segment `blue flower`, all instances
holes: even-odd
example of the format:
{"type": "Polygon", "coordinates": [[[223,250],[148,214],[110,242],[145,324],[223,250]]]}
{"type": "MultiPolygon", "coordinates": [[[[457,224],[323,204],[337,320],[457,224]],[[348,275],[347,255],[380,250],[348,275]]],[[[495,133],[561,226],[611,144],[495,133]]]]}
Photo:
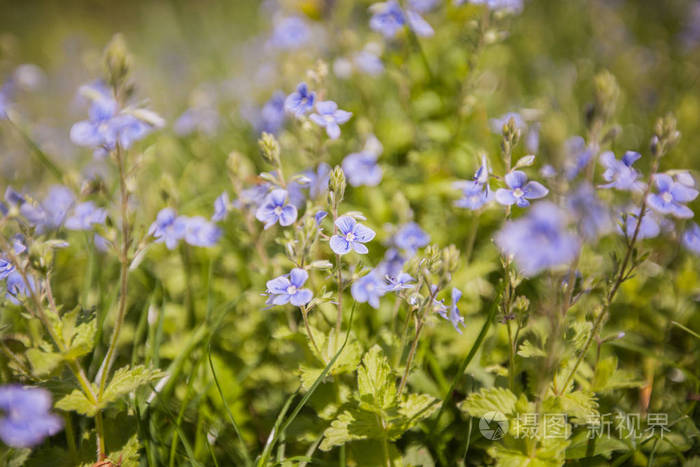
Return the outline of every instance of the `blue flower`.
{"type": "Polygon", "coordinates": [[[375,232],[369,228],[359,223],[353,218],[349,216],[342,216],[336,219],[335,224],[339,233],[331,237],[330,242],[331,249],[338,255],[343,255],[353,250],[360,254],[367,254],[368,250],[364,243],[371,241],[375,236],[375,232]]]}
{"type": "Polygon", "coordinates": [[[396,277],[401,274],[402,269],[407,259],[395,248],[389,248],[385,253],[384,259],[377,265],[376,269],[381,277],[396,277]]]}
{"type": "Polygon", "coordinates": [[[68,212],[75,202],[75,197],[72,191],[66,187],[61,185],[55,185],[50,188],[48,193],[40,205],[33,204],[28,202],[23,203],[20,208],[20,212],[29,222],[37,228],[37,233],[42,233],[48,230],[54,230],[59,228],[63,223],[68,212]]]}
{"type": "Polygon", "coordinates": [[[277,222],[282,226],[288,226],[295,222],[297,218],[297,208],[292,204],[288,203],[288,191],[281,189],[275,189],[266,196],[263,202],[256,211],[256,218],[260,221],[265,223],[264,229],[268,229],[277,222]]]}
{"type": "Polygon", "coordinates": [[[214,203],[214,214],[211,219],[216,222],[224,220],[227,217],[230,204],[228,194],[227,192],[223,192],[219,197],[217,197],[214,203]]]}
{"type": "Polygon", "coordinates": [[[266,293],[269,297],[265,303],[269,305],[282,305],[289,303],[295,306],[303,306],[310,302],[313,296],[311,290],[302,288],[308,278],[308,272],[299,268],[294,268],[290,273],[278,277],[267,282],[267,288],[266,293]]]}
{"type": "Polygon", "coordinates": [[[204,247],[209,247],[214,245],[219,239],[222,233],[221,229],[201,216],[190,217],[180,216],[180,219],[185,223],[184,239],[187,243],[193,246],[204,247]]]}
{"type": "Polygon", "coordinates": [[[0,257],[0,280],[2,280],[6,278],[11,273],[15,270],[14,265],[9,261],[6,258],[0,257]]]}
{"type": "MultiPolygon", "coordinates": [[[[632,238],[637,227],[640,209],[637,205],[620,213],[618,220],[618,232],[623,233],[628,238],[632,238]],[[624,226],[624,233],[621,227],[624,226]]],[[[653,238],[659,235],[660,231],[660,226],[658,221],[650,210],[646,209],[640,225],[638,234],[636,238],[638,240],[653,238]]]]}
{"type": "Polygon", "coordinates": [[[700,255],[700,226],[693,222],[686,230],[683,235],[682,240],[683,245],[688,249],[697,255],[700,255]]]}
{"type": "Polygon", "coordinates": [[[339,125],[345,123],[351,118],[352,114],[351,112],[340,110],[335,102],[331,101],[319,101],[316,105],[316,109],[318,113],[312,113],[310,116],[311,120],[318,125],[325,128],[328,136],[332,139],[337,139],[340,135],[340,130],[339,125]]]}
{"type": "Polygon", "coordinates": [[[676,217],[681,218],[690,218],[694,215],[693,211],[684,204],[695,199],[698,195],[698,190],[690,187],[680,182],[674,181],[671,176],[664,174],[654,174],[654,181],[658,191],[657,193],[650,193],[647,197],[647,202],[650,207],[661,214],[671,214],[676,217]]]}
{"type": "Polygon", "coordinates": [[[582,183],[572,194],[567,197],[566,202],[567,207],[577,220],[578,231],[580,232],[584,239],[592,240],[603,234],[609,232],[612,227],[612,222],[609,210],[600,200],[597,196],[593,187],[587,183],[582,183]]]}
{"type": "Polygon", "coordinates": [[[311,30],[305,21],[299,17],[294,16],[278,19],[275,23],[274,28],[270,42],[276,48],[289,50],[298,48],[309,42],[311,38],[311,30]]]}
{"type": "Polygon", "coordinates": [[[38,388],[27,388],[13,384],[0,387],[0,411],[3,415],[0,419],[0,438],[5,444],[17,448],[29,448],[42,442],[44,438],[54,435],[62,429],[63,425],[62,419],[50,412],[52,405],[50,393],[44,389],[38,388]]]}
{"type": "Polygon", "coordinates": [[[321,223],[324,218],[327,217],[328,213],[326,211],[320,210],[315,214],[314,219],[317,225],[320,226],[321,223]]]}
{"type": "Polygon", "coordinates": [[[370,11],[373,15],[370,21],[370,28],[382,34],[387,38],[393,38],[403,27],[407,25],[419,36],[428,37],[434,35],[434,30],[418,13],[413,10],[408,10],[404,13],[397,0],[390,0],[388,1],[374,4],[370,6],[370,11]]]}
{"type": "Polygon", "coordinates": [[[299,119],[313,109],[316,95],[315,92],[309,92],[306,82],[303,82],[298,84],[296,91],[287,96],[284,106],[286,111],[294,114],[299,119]]]}
{"type": "Polygon", "coordinates": [[[593,150],[587,146],[584,139],[579,136],[575,136],[568,139],[565,143],[566,163],[566,167],[565,171],[567,179],[571,180],[577,176],[588,164],[593,156],[593,150]]]}
{"type": "MultiPolygon", "coordinates": [[[[492,10],[501,10],[508,11],[516,13],[522,11],[523,7],[523,0],[469,0],[469,3],[473,4],[477,4],[484,5],[488,8],[492,10]]],[[[466,0],[455,0],[455,4],[459,5],[463,4],[466,0]]]]}
{"type": "Polygon", "coordinates": [[[408,4],[410,8],[418,12],[423,13],[427,12],[435,8],[440,0],[408,0],[408,4]]]}
{"type": "Polygon", "coordinates": [[[362,303],[369,303],[373,308],[378,309],[380,304],[379,300],[386,292],[385,284],[374,269],[367,274],[353,283],[351,289],[351,294],[355,301],[362,303]]]}
{"type": "Polygon", "coordinates": [[[208,107],[194,107],[188,109],[179,116],[173,125],[173,131],[180,136],[186,136],[196,131],[206,134],[213,137],[219,125],[219,115],[216,109],[208,107]]]}
{"type": "Polygon", "coordinates": [[[186,228],[186,223],[184,219],[178,218],[174,209],[170,208],[163,208],[158,214],[155,222],[151,225],[148,233],[156,239],[156,243],[165,242],[168,249],[172,250],[177,246],[180,240],[184,237],[186,228]]]}
{"type": "Polygon", "coordinates": [[[25,297],[32,291],[36,291],[36,283],[33,277],[29,276],[27,278],[29,284],[29,288],[21,275],[18,271],[13,271],[7,276],[6,287],[6,297],[8,300],[16,305],[20,304],[20,298],[25,297]]]}
{"type": "Polygon", "coordinates": [[[11,102],[11,96],[13,88],[12,84],[9,82],[0,86],[0,120],[6,119],[7,115],[7,110],[10,106],[11,102]]]}
{"type": "Polygon", "coordinates": [[[450,321],[458,333],[462,335],[462,331],[458,326],[464,326],[464,319],[460,314],[457,304],[462,295],[461,289],[453,288],[451,295],[451,304],[448,308],[444,303],[444,300],[439,301],[435,301],[436,309],[437,313],[443,318],[450,321]]]}
{"type": "Polygon", "coordinates": [[[528,199],[536,199],[544,197],[548,194],[548,189],[543,186],[539,182],[533,181],[528,182],[527,176],[523,171],[515,170],[505,175],[505,181],[510,189],[498,189],[495,194],[495,198],[500,204],[507,205],[516,204],[521,207],[526,207],[530,204],[528,199]]]}
{"type": "Polygon", "coordinates": [[[239,194],[239,198],[233,202],[233,206],[240,210],[254,208],[256,209],[264,202],[266,195],[270,192],[271,186],[268,182],[264,182],[242,190],[239,194]]]}
{"type": "Polygon", "coordinates": [[[415,280],[409,273],[401,272],[396,275],[385,275],[384,277],[385,281],[384,288],[386,292],[395,292],[400,290],[413,288],[415,285],[415,280]]]}
{"type": "Polygon", "coordinates": [[[107,214],[106,210],[102,208],[98,208],[92,201],[88,201],[76,205],[73,210],[72,215],[67,218],[65,222],[65,227],[71,230],[90,230],[94,224],[104,224],[107,214]]]}
{"type": "Polygon", "coordinates": [[[259,133],[265,132],[273,134],[277,134],[283,126],[285,119],[284,105],[285,99],[285,95],[281,91],[277,91],[273,95],[263,106],[257,119],[254,125],[259,133]]]}
{"type": "Polygon", "coordinates": [[[308,189],[308,199],[315,200],[322,198],[327,193],[331,167],[323,161],[315,170],[311,169],[299,174],[303,176],[304,181],[298,180],[290,182],[287,186],[290,202],[298,208],[303,207],[306,198],[303,190],[308,189]]]}
{"type": "Polygon", "coordinates": [[[455,182],[452,186],[462,191],[463,197],[455,202],[455,206],[472,210],[477,210],[490,201],[492,196],[488,183],[489,171],[486,155],[482,155],[481,162],[474,175],[472,180],[455,182]]]}
{"type": "Polygon", "coordinates": [[[578,254],[580,247],[580,242],[578,238],[567,230],[567,219],[565,213],[553,203],[547,202],[540,202],[535,205],[526,217],[511,221],[506,223],[496,236],[496,243],[504,254],[513,256],[516,263],[522,274],[526,276],[532,276],[543,270],[570,263],[578,254]]]}
{"type": "Polygon", "coordinates": [[[600,162],[606,169],[602,176],[607,183],[599,186],[601,188],[615,188],[619,190],[631,190],[640,191],[644,189],[644,183],[636,179],[639,177],[639,172],[631,166],[632,164],[641,157],[641,154],[631,151],[627,151],[624,155],[621,160],[617,160],[611,151],[606,151],[600,155],[600,162]]]}
{"type": "Polygon", "coordinates": [[[398,230],[394,236],[394,242],[396,246],[406,251],[411,255],[413,255],[417,249],[424,247],[429,243],[430,239],[429,235],[424,231],[420,227],[416,222],[410,222],[405,224],[398,230]]]}
{"type": "Polygon", "coordinates": [[[342,167],[345,174],[350,185],[357,187],[363,185],[370,186],[374,186],[378,185],[382,178],[383,172],[377,163],[377,155],[365,151],[357,153],[352,153],[345,157],[342,163],[342,167]]]}
{"type": "Polygon", "coordinates": [[[381,74],[384,70],[384,64],[378,55],[370,50],[366,49],[356,53],[353,57],[353,62],[359,70],[367,74],[374,76],[381,74]]]}

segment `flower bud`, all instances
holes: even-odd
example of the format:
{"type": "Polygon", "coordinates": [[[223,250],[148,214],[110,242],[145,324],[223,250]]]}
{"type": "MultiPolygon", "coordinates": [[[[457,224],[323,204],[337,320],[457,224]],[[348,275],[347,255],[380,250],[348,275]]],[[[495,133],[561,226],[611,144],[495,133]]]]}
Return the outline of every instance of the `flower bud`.
{"type": "Polygon", "coordinates": [[[106,69],[107,81],[113,88],[117,89],[124,86],[130,70],[132,60],[127,48],[124,38],[121,34],[115,34],[107,46],[104,53],[104,64],[106,69]]]}
{"type": "Polygon", "coordinates": [[[267,132],[263,132],[261,137],[258,142],[263,159],[268,163],[276,167],[280,166],[280,146],[275,136],[267,132]]]}
{"type": "Polygon", "coordinates": [[[329,185],[329,193],[332,197],[332,203],[336,206],[341,203],[344,197],[344,193],[346,188],[346,182],[345,175],[342,168],[340,166],[336,166],[332,171],[330,176],[329,185]]]}

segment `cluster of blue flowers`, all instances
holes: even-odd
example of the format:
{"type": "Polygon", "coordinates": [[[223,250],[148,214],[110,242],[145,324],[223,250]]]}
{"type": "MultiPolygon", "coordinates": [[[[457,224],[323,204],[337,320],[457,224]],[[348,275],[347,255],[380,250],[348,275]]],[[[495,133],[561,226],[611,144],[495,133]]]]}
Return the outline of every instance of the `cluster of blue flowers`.
{"type": "Polygon", "coordinates": [[[24,387],[17,385],[0,386],[0,438],[7,445],[18,448],[26,448],[35,446],[41,442],[47,437],[58,433],[63,427],[63,420],[58,416],[50,412],[52,405],[50,393],[44,389],[24,387]]]}
{"type": "Polygon", "coordinates": [[[171,208],[164,208],[159,212],[155,221],[149,228],[149,235],[152,235],[157,243],[165,243],[167,248],[172,250],[177,247],[181,239],[192,246],[205,247],[210,247],[216,244],[222,233],[221,229],[211,222],[200,216],[189,217],[180,215],[178,216],[175,210],[171,208]]]}

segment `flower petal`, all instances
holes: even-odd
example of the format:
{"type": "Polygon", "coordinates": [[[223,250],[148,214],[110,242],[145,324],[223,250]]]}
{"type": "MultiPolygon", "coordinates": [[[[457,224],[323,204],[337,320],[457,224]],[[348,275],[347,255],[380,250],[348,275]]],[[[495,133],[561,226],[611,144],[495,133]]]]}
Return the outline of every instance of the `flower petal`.
{"type": "Polygon", "coordinates": [[[313,297],[311,290],[307,289],[302,289],[297,291],[297,293],[291,296],[290,301],[291,304],[297,306],[301,306],[305,305],[310,302],[313,297]]]}
{"type": "Polygon", "coordinates": [[[336,226],[343,235],[345,235],[351,232],[354,232],[355,227],[357,223],[353,217],[347,216],[342,216],[337,218],[335,222],[336,226]]]}
{"type": "Polygon", "coordinates": [[[362,254],[366,254],[368,253],[368,249],[364,244],[357,242],[351,242],[352,247],[357,253],[362,254]]]}
{"type": "Polygon", "coordinates": [[[671,176],[661,173],[663,174],[654,174],[654,181],[657,187],[661,191],[668,191],[673,183],[671,176]]]}
{"type": "Polygon", "coordinates": [[[698,190],[689,187],[680,183],[673,183],[670,188],[670,192],[676,201],[685,203],[694,200],[698,195],[698,190]]]}
{"type": "Polygon", "coordinates": [[[376,233],[370,228],[358,223],[354,227],[353,232],[356,238],[359,242],[365,243],[372,240],[375,237],[376,233]]]}
{"type": "Polygon", "coordinates": [[[342,110],[337,110],[334,112],[334,116],[336,123],[341,124],[345,123],[352,117],[353,113],[348,111],[342,110]]]}
{"type": "Polygon", "coordinates": [[[538,199],[543,197],[547,195],[549,191],[548,189],[538,182],[534,181],[530,181],[525,185],[524,189],[525,197],[529,199],[538,199]]]}
{"type": "Polygon", "coordinates": [[[505,175],[505,182],[511,189],[522,188],[523,186],[528,180],[527,176],[523,171],[515,170],[505,175]]]}
{"type": "Polygon", "coordinates": [[[336,254],[343,255],[350,252],[351,248],[350,244],[342,237],[338,235],[331,236],[330,243],[331,248],[336,254]]]}
{"type": "Polygon", "coordinates": [[[516,203],[516,199],[511,190],[500,188],[495,193],[495,198],[497,202],[503,205],[511,205],[516,203]]]}
{"type": "Polygon", "coordinates": [[[329,138],[334,139],[338,139],[341,133],[340,128],[335,122],[328,122],[326,125],[326,132],[329,138]]]}
{"type": "Polygon", "coordinates": [[[294,268],[290,273],[289,278],[290,282],[298,289],[302,287],[308,278],[308,273],[306,270],[299,268],[294,268]]]}
{"type": "Polygon", "coordinates": [[[333,101],[319,101],[316,105],[317,110],[321,114],[333,114],[337,109],[338,108],[337,104],[333,101]]]}
{"type": "Polygon", "coordinates": [[[279,222],[281,226],[286,226],[290,225],[296,221],[297,217],[297,209],[293,204],[288,204],[283,208],[279,218],[279,222]]]}

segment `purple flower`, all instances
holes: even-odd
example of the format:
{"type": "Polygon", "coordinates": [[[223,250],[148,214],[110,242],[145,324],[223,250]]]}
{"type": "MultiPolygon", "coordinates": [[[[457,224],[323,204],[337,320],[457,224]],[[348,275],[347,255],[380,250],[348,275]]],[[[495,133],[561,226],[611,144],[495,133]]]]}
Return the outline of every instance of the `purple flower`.
{"type": "Polygon", "coordinates": [[[281,49],[290,50],[298,48],[309,42],[311,38],[311,30],[305,21],[299,17],[295,16],[282,18],[275,21],[274,29],[269,42],[275,47],[281,49]]]}
{"type": "Polygon", "coordinates": [[[359,223],[353,218],[349,216],[342,216],[334,221],[339,233],[331,237],[330,242],[331,249],[338,255],[343,255],[353,250],[360,254],[367,254],[368,250],[364,243],[371,241],[375,236],[375,232],[369,228],[359,223]]]}
{"type": "Polygon", "coordinates": [[[2,280],[6,278],[9,274],[13,272],[15,268],[14,267],[12,263],[5,258],[1,257],[0,258],[0,280],[2,280]]]}
{"type": "Polygon", "coordinates": [[[380,33],[389,39],[394,37],[403,27],[407,25],[419,36],[428,37],[434,35],[434,30],[418,13],[413,10],[407,10],[404,12],[399,4],[397,0],[387,0],[389,1],[374,4],[370,6],[370,11],[373,15],[370,21],[370,28],[380,33]]]}
{"type": "MultiPolygon", "coordinates": [[[[617,230],[628,238],[632,238],[637,227],[640,209],[637,205],[623,212],[621,212],[618,218],[618,225],[617,230]],[[624,224],[624,233],[622,227],[624,224]]],[[[651,211],[647,209],[642,219],[636,239],[640,240],[649,238],[653,238],[659,235],[660,231],[660,227],[658,221],[651,211]]]]}
{"type": "Polygon", "coordinates": [[[600,200],[597,196],[593,187],[587,183],[583,183],[567,197],[566,202],[567,207],[577,220],[577,227],[584,239],[592,240],[603,234],[609,232],[612,227],[612,220],[608,209],[600,200]]]}
{"type": "Polygon", "coordinates": [[[690,218],[694,215],[693,211],[684,204],[695,199],[698,195],[699,191],[684,184],[673,180],[672,177],[666,174],[654,174],[654,181],[658,191],[657,193],[650,193],[647,197],[647,202],[650,207],[661,214],[670,214],[679,218],[690,218]]]}
{"type": "Polygon", "coordinates": [[[256,218],[260,221],[265,223],[264,229],[268,229],[277,222],[282,226],[288,226],[295,222],[297,218],[297,208],[288,202],[288,191],[281,189],[275,189],[267,195],[259,207],[256,212],[256,218]]]}
{"type": "Polygon", "coordinates": [[[386,292],[395,292],[400,290],[413,288],[415,285],[415,279],[407,273],[401,272],[396,275],[385,275],[384,277],[385,281],[384,288],[386,292]]]}
{"type": "Polygon", "coordinates": [[[331,101],[319,101],[316,105],[316,109],[318,113],[312,113],[310,116],[311,120],[318,125],[325,128],[328,136],[332,139],[337,139],[340,135],[340,129],[339,125],[345,123],[351,118],[352,114],[351,112],[340,110],[335,102],[331,101]]]}
{"type": "Polygon", "coordinates": [[[682,240],[683,245],[688,249],[697,255],[700,255],[700,226],[693,222],[686,230],[683,235],[682,240]]]}
{"type": "Polygon", "coordinates": [[[94,224],[104,224],[107,214],[106,210],[102,208],[98,208],[92,201],[88,201],[76,205],[73,210],[72,215],[67,218],[65,222],[65,227],[71,230],[90,230],[94,224]]]}
{"type": "Polygon", "coordinates": [[[48,193],[40,205],[37,205],[26,202],[21,205],[20,212],[29,222],[37,228],[37,233],[42,233],[48,230],[54,230],[60,227],[63,223],[69,210],[75,201],[75,197],[71,190],[64,186],[60,185],[55,185],[50,188],[48,193]]]}
{"type": "Polygon", "coordinates": [[[233,206],[240,210],[254,208],[256,209],[264,202],[266,195],[270,192],[271,184],[264,182],[242,190],[240,191],[238,199],[234,201],[233,206]]]}
{"type": "Polygon", "coordinates": [[[599,186],[601,188],[615,188],[619,190],[631,190],[640,191],[644,189],[644,183],[637,180],[639,173],[636,169],[632,168],[632,164],[641,157],[641,154],[631,151],[627,151],[624,155],[621,160],[617,160],[611,151],[606,151],[600,155],[600,162],[606,169],[602,176],[607,183],[599,186]]]}
{"type": "Polygon", "coordinates": [[[430,239],[429,235],[423,231],[417,223],[413,222],[406,223],[398,230],[394,236],[394,242],[396,246],[408,252],[412,255],[416,250],[425,246],[429,243],[430,239]]]}
{"type": "Polygon", "coordinates": [[[165,242],[168,249],[172,250],[177,246],[180,240],[184,237],[186,228],[186,223],[184,219],[177,217],[174,209],[170,208],[163,208],[158,214],[155,222],[151,225],[148,233],[156,239],[156,243],[165,242]]]}
{"type": "MultiPolygon", "coordinates": [[[[484,5],[491,10],[499,10],[510,11],[516,13],[522,11],[523,7],[523,0],[469,0],[469,3],[475,4],[479,4],[484,5]]],[[[455,4],[459,5],[463,4],[466,0],[455,0],[455,4]]]]}
{"type": "Polygon", "coordinates": [[[460,314],[457,304],[462,295],[461,289],[453,288],[451,295],[451,304],[448,308],[444,303],[444,300],[439,301],[435,301],[436,309],[437,313],[443,318],[450,321],[458,333],[462,335],[462,331],[458,326],[464,326],[464,319],[460,314]]]}
{"type": "Polygon", "coordinates": [[[196,131],[203,133],[210,136],[214,136],[219,125],[219,114],[216,109],[207,107],[194,107],[188,109],[179,116],[173,125],[173,131],[180,136],[186,136],[196,131]]]}
{"type": "Polygon", "coordinates": [[[357,302],[364,303],[369,303],[373,308],[378,309],[379,307],[379,300],[386,292],[386,286],[374,269],[367,274],[353,283],[351,289],[351,295],[357,302]]]}
{"type": "Polygon", "coordinates": [[[230,204],[228,194],[227,192],[223,192],[219,197],[217,197],[214,203],[214,214],[211,219],[216,222],[220,221],[225,220],[228,214],[229,206],[230,204]]]}
{"type": "Polygon", "coordinates": [[[294,268],[290,273],[278,277],[267,282],[267,287],[266,294],[269,296],[266,302],[269,305],[282,305],[289,303],[295,306],[302,306],[310,302],[313,296],[311,290],[302,288],[308,278],[308,272],[299,268],[294,268]]]}
{"type": "Polygon", "coordinates": [[[211,222],[200,216],[190,217],[180,216],[178,219],[183,222],[185,227],[184,234],[184,240],[189,244],[193,246],[204,247],[209,247],[214,245],[219,239],[222,233],[221,229],[211,222]]]}
{"type": "Polygon", "coordinates": [[[455,202],[455,206],[472,210],[478,210],[491,200],[491,192],[488,184],[489,170],[486,155],[482,155],[481,164],[476,171],[472,179],[473,180],[455,182],[452,186],[462,191],[463,197],[455,202]]]}
{"type": "Polygon", "coordinates": [[[313,109],[316,94],[313,92],[309,92],[306,82],[303,82],[298,84],[296,91],[287,96],[284,106],[286,111],[294,114],[298,118],[300,118],[313,109]]]}
{"type": "Polygon", "coordinates": [[[571,180],[577,176],[588,164],[593,156],[593,151],[586,144],[584,139],[580,136],[575,136],[570,138],[565,142],[566,162],[566,166],[565,171],[567,179],[571,180]]]}
{"type": "Polygon", "coordinates": [[[381,277],[395,277],[401,274],[402,269],[407,259],[395,248],[389,248],[385,253],[384,259],[377,265],[376,269],[381,277]]]}
{"type": "Polygon", "coordinates": [[[532,276],[543,270],[570,263],[578,254],[580,247],[580,240],[566,229],[567,219],[565,213],[553,203],[547,202],[540,202],[535,205],[526,217],[511,221],[506,223],[496,236],[496,243],[502,252],[507,255],[512,255],[521,273],[526,276],[532,276]]]}
{"type": "Polygon", "coordinates": [[[62,419],[50,412],[52,405],[50,392],[40,388],[29,388],[13,384],[0,387],[0,410],[3,414],[0,420],[0,438],[7,445],[18,448],[26,448],[34,446],[42,442],[44,438],[55,434],[61,430],[63,426],[62,419]]]}
{"type": "Polygon", "coordinates": [[[526,207],[530,204],[528,199],[536,199],[544,197],[548,194],[548,189],[543,186],[539,182],[533,181],[528,182],[527,176],[523,171],[515,170],[505,175],[505,181],[510,189],[498,189],[495,194],[495,198],[500,204],[507,205],[517,204],[520,207],[526,207]]]}
{"type": "Polygon", "coordinates": [[[259,133],[265,132],[275,134],[277,134],[284,124],[285,118],[284,106],[285,96],[281,91],[277,91],[273,95],[263,106],[257,119],[254,125],[259,133]]]}
{"type": "Polygon", "coordinates": [[[304,182],[298,180],[290,182],[287,187],[290,200],[297,208],[303,207],[305,199],[304,189],[308,189],[308,195],[309,199],[316,200],[324,196],[327,192],[331,169],[329,165],[322,162],[315,170],[311,169],[301,173],[305,180],[304,182]]]}
{"type": "Polygon", "coordinates": [[[342,163],[343,170],[347,177],[349,184],[356,187],[364,185],[369,186],[374,186],[378,185],[382,178],[383,172],[377,163],[377,155],[366,152],[354,153],[347,155],[342,163]]]}
{"type": "Polygon", "coordinates": [[[359,70],[369,75],[374,76],[381,74],[384,70],[384,66],[382,61],[379,56],[372,51],[366,49],[356,53],[353,57],[353,62],[359,70]]]}
{"type": "Polygon", "coordinates": [[[27,296],[31,291],[36,291],[36,283],[33,277],[29,276],[26,278],[29,283],[29,288],[27,285],[22,276],[19,272],[13,271],[7,276],[6,287],[6,297],[8,300],[16,305],[20,304],[20,298],[27,296]]]}

